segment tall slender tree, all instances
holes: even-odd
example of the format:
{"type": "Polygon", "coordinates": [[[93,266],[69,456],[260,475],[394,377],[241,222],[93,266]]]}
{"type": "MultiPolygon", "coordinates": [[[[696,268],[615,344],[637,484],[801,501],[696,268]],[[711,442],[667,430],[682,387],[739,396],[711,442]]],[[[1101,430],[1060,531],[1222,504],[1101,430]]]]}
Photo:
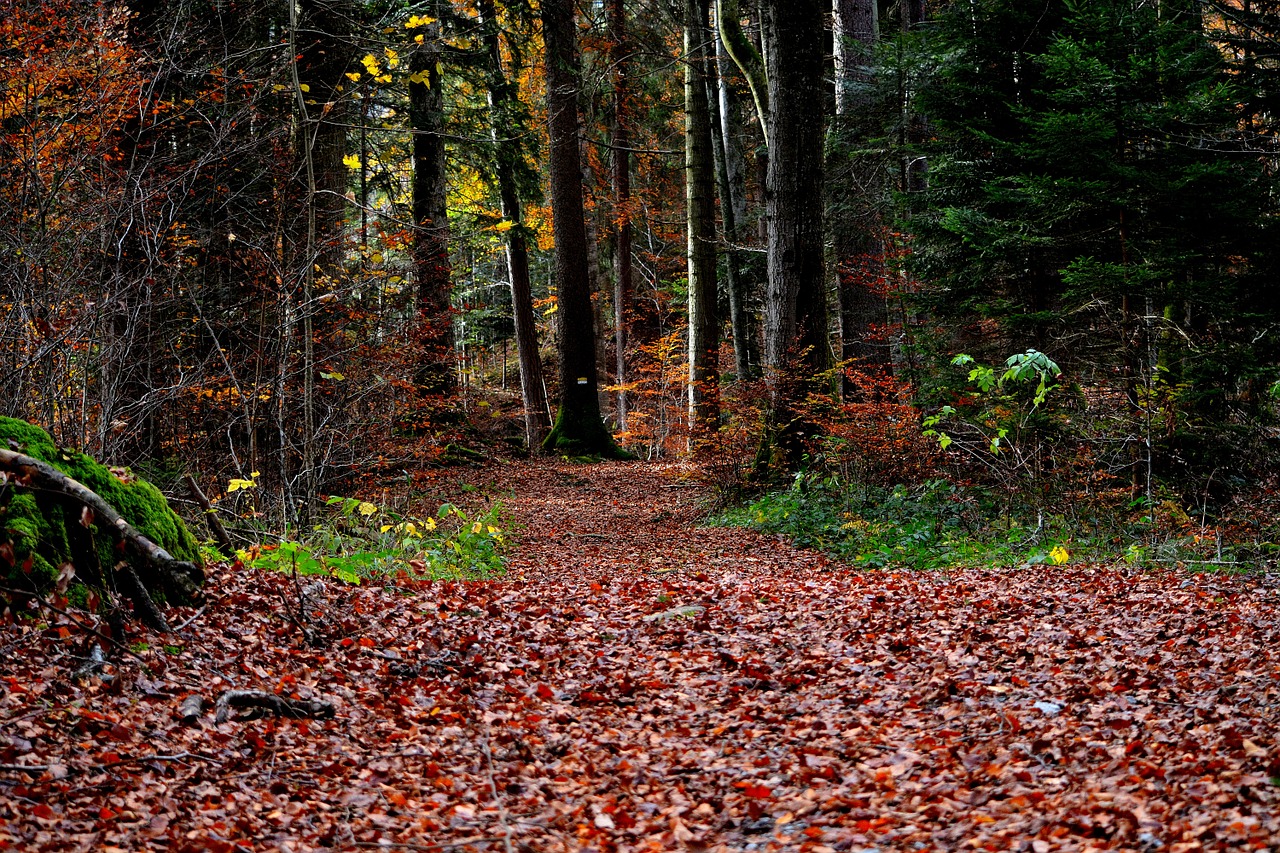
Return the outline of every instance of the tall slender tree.
{"type": "Polygon", "coordinates": [[[685,0],[684,43],[686,233],[688,293],[689,407],[695,428],[701,432],[713,429],[719,414],[719,321],[717,309],[717,293],[714,194],[714,170],[708,72],[711,60],[707,0],[685,0]]]}
{"type": "Polygon", "coordinates": [[[611,129],[611,180],[614,199],[614,308],[616,383],[618,387],[616,409],[619,430],[626,431],[628,410],[626,351],[630,341],[635,299],[634,277],[630,147],[630,93],[629,64],[631,48],[626,19],[624,0],[609,0],[608,12],[613,103],[613,119],[611,129]]]}
{"type": "Polygon", "coordinates": [[[527,121],[519,99],[518,84],[509,77],[504,67],[498,21],[492,0],[479,0],[478,5],[483,32],[482,36],[488,63],[487,77],[493,151],[502,215],[510,227],[506,232],[506,255],[511,292],[527,442],[531,452],[537,453],[550,428],[548,408],[532,303],[528,242],[516,171],[527,167],[513,131],[527,121]]]}

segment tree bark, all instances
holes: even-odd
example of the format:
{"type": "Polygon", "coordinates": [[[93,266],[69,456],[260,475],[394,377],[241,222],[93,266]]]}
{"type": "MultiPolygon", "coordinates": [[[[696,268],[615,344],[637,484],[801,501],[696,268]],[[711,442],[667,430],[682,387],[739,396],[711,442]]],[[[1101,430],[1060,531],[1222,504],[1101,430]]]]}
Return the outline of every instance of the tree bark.
{"type": "Polygon", "coordinates": [[[414,167],[412,182],[413,234],[413,261],[417,280],[418,312],[419,364],[416,378],[420,393],[430,396],[453,396],[457,390],[452,337],[452,273],[448,250],[450,236],[446,203],[445,121],[440,61],[438,23],[427,27],[423,43],[415,49],[410,59],[409,107],[414,167]]]}
{"type": "Polygon", "coordinates": [[[707,23],[708,0],[685,0],[685,151],[689,374],[689,410],[695,433],[706,433],[714,430],[719,416],[718,372],[719,320],[717,313],[717,296],[713,165],[710,110],[708,99],[708,69],[710,58],[707,23]]]}
{"type": "Polygon", "coordinates": [[[587,261],[587,245],[579,139],[578,96],[580,87],[573,0],[544,0],[541,13],[546,49],[546,73],[550,179],[555,245],[555,270],[560,322],[559,347],[560,408],[554,425],[543,445],[547,450],[613,456],[621,455],[603,422],[599,406],[595,335],[587,261]]]}
{"type": "Polygon", "coordinates": [[[772,369],[803,368],[811,376],[830,368],[824,266],[824,220],[822,207],[823,173],[823,5],[817,0],[770,0],[765,9],[768,32],[770,122],[769,127],[770,151],[766,190],[768,217],[768,282],[765,325],[765,363],[772,369]]]}
{"type": "Polygon", "coordinates": [[[515,171],[522,154],[511,139],[512,129],[520,124],[517,84],[508,79],[504,70],[496,16],[492,0],[479,0],[478,7],[483,28],[483,38],[488,59],[489,106],[502,216],[512,226],[506,233],[506,254],[512,297],[515,333],[519,365],[527,444],[531,453],[538,453],[550,427],[546,394],[533,311],[527,237],[515,171]]]}
{"type": "MultiPolygon", "coordinates": [[[[166,588],[190,599],[198,598],[201,585],[205,578],[203,571],[192,563],[177,560],[163,548],[143,535],[95,492],[45,462],[12,450],[0,448],[0,471],[6,472],[17,486],[63,497],[90,509],[96,522],[103,524],[122,541],[129,553],[143,564],[166,588]]],[[[127,563],[118,568],[138,612],[150,627],[163,632],[170,630],[150,597],[148,589],[133,572],[133,567],[127,563]]]]}

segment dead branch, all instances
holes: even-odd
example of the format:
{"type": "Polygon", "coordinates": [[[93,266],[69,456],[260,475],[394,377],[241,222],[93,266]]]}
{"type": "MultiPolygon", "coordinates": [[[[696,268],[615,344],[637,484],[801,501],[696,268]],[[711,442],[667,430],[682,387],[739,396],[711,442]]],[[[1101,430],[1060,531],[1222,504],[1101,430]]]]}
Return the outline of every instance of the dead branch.
{"type": "Polygon", "coordinates": [[[311,700],[293,699],[260,690],[231,689],[223,692],[216,701],[215,723],[221,723],[229,719],[232,708],[244,708],[257,709],[260,713],[248,715],[247,719],[252,719],[262,715],[262,711],[271,711],[277,716],[329,719],[335,717],[336,709],[332,702],[321,700],[311,700]]]}
{"type": "Polygon", "coordinates": [[[202,510],[204,519],[210,532],[218,546],[219,552],[228,559],[234,559],[236,555],[236,550],[233,543],[218,517],[217,512],[199,486],[192,474],[186,474],[184,479],[190,493],[197,504],[202,510]]]}

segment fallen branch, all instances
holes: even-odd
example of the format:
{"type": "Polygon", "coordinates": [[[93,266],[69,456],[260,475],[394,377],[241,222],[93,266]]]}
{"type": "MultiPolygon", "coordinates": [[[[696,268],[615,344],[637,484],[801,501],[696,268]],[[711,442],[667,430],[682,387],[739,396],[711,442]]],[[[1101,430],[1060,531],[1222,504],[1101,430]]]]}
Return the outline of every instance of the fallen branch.
{"type": "Polygon", "coordinates": [[[204,519],[210,532],[218,546],[219,552],[228,559],[234,559],[236,555],[236,550],[233,543],[218,517],[217,512],[199,486],[192,474],[186,474],[184,480],[193,498],[202,511],[204,519]]]}
{"type": "MultiPolygon", "coordinates": [[[[332,702],[321,700],[292,699],[260,690],[231,689],[223,692],[216,701],[215,723],[221,723],[229,719],[232,708],[247,708],[273,712],[278,716],[327,719],[335,717],[336,709],[332,702]]],[[[260,713],[246,717],[254,720],[260,713]]]]}

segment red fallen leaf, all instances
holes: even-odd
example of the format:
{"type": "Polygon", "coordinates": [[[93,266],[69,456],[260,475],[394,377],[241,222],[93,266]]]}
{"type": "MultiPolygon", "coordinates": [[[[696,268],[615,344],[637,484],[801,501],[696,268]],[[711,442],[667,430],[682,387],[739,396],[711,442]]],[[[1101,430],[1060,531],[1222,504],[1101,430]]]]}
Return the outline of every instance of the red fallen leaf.
{"type": "Polygon", "coordinates": [[[534,691],[538,697],[544,700],[550,700],[554,698],[554,692],[545,684],[539,683],[534,691]]]}
{"type": "Polygon", "coordinates": [[[637,821],[627,812],[620,810],[613,811],[613,818],[617,827],[625,830],[632,829],[637,825],[637,821]]]}
{"type": "Polygon", "coordinates": [[[600,592],[603,590],[603,586],[598,583],[594,582],[590,584],[590,589],[594,592],[600,592]]]}
{"type": "Polygon", "coordinates": [[[55,815],[53,809],[46,803],[37,803],[32,809],[32,814],[36,817],[42,819],[52,819],[55,815]]]}
{"type": "Polygon", "coordinates": [[[744,796],[760,799],[766,799],[772,797],[773,793],[771,789],[764,785],[754,783],[746,785],[743,789],[744,796]]]}
{"type": "Polygon", "coordinates": [[[105,806],[98,811],[98,818],[103,821],[109,821],[113,820],[117,817],[117,813],[110,808],[105,806]]]}
{"type": "Polygon", "coordinates": [[[340,641],[340,645],[344,647],[350,647],[355,644],[355,640],[349,637],[345,637],[340,641]]]}
{"type": "Polygon", "coordinates": [[[377,645],[373,640],[367,637],[361,637],[359,640],[359,645],[363,648],[373,648],[377,645]]]}

